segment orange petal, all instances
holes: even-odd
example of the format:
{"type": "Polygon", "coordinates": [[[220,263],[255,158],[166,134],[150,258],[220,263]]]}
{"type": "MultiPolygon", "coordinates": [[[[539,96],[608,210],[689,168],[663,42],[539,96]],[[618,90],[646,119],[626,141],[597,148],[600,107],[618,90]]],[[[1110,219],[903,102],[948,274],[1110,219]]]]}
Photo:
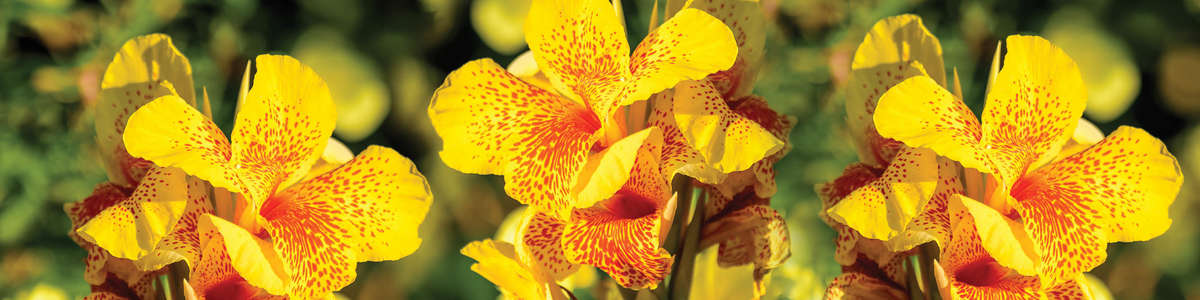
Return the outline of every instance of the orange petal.
{"type": "Polygon", "coordinates": [[[231,149],[228,140],[220,129],[208,118],[177,96],[170,95],[156,99],[137,110],[129,119],[124,138],[127,149],[132,156],[143,158],[163,167],[178,167],[190,175],[209,181],[212,185],[235,191],[242,191],[241,181],[233,170],[231,149]]]}
{"type": "Polygon", "coordinates": [[[600,120],[607,120],[610,110],[616,107],[617,93],[622,86],[621,81],[630,77],[629,62],[630,51],[623,24],[608,0],[562,1],[538,0],[532,3],[524,27],[526,40],[539,66],[559,92],[588,105],[601,116],[600,120]]]}
{"type": "Polygon", "coordinates": [[[950,284],[951,293],[958,299],[1039,299],[1041,295],[1041,287],[1037,277],[1023,276],[997,262],[982,245],[973,217],[957,207],[952,218],[953,233],[946,248],[942,250],[940,263],[943,265],[950,284]]]}
{"type": "Polygon", "coordinates": [[[1074,275],[1091,270],[1105,260],[1107,243],[1113,241],[1141,241],[1160,235],[1171,225],[1166,211],[1174,199],[1182,183],[1182,175],[1177,162],[1161,142],[1142,130],[1130,127],[1121,127],[1099,143],[1081,152],[1041,168],[1019,179],[1013,186],[1012,192],[1018,214],[1042,256],[1040,272],[1049,285],[1071,279],[1074,275]]]}
{"type": "MultiPolygon", "coordinates": [[[[275,294],[285,294],[291,278],[288,273],[288,267],[280,258],[279,252],[272,248],[271,243],[260,238],[248,231],[224,219],[210,214],[199,216],[198,228],[204,243],[202,247],[203,255],[210,255],[210,259],[214,259],[211,255],[219,255],[221,249],[213,248],[222,245],[224,252],[236,273],[251,285],[275,294]]],[[[228,270],[218,269],[219,273],[212,274],[214,284],[228,278],[227,274],[228,270]]],[[[197,268],[197,272],[205,272],[201,268],[197,268]]],[[[218,256],[215,259],[222,259],[218,256]]]]}
{"type": "Polygon", "coordinates": [[[649,98],[653,94],[672,87],[684,80],[700,80],[712,73],[730,68],[736,59],[738,48],[730,29],[720,20],[698,9],[687,8],[678,12],[644,38],[634,51],[630,63],[633,77],[626,82],[624,98],[618,104],[622,106],[649,98]]]}
{"type": "Polygon", "coordinates": [[[535,276],[539,276],[544,282],[555,282],[560,281],[578,270],[579,265],[569,262],[564,255],[561,242],[563,231],[566,223],[543,213],[528,210],[525,214],[525,226],[523,226],[517,239],[519,244],[516,250],[525,265],[529,266],[535,276]]]}
{"type": "Polygon", "coordinates": [[[335,125],[336,113],[327,85],[311,68],[288,56],[270,55],[261,55],[256,58],[257,71],[254,76],[253,84],[244,100],[240,103],[234,128],[231,134],[234,167],[243,184],[243,191],[254,205],[261,204],[270,195],[289,186],[303,178],[309,169],[321,156],[335,125]]]}
{"type": "Polygon", "coordinates": [[[489,59],[482,59],[468,63],[448,76],[445,82],[436,92],[429,108],[429,114],[435,128],[443,140],[442,161],[452,168],[466,173],[501,174],[506,176],[505,189],[508,195],[523,203],[562,219],[567,219],[572,205],[570,191],[593,146],[600,137],[600,119],[585,106],[523,82],[513,76],[489,59]]]}
{"type": "Polygon", "coordinates": [[[983,143],[989,147],[992,159],[999,173],[1001,192],[1021,174],[1049,162],[1072,135],[1086,104],[1086,88],[1076,64],[1061,50],[1040,37],[1014,35],[1007,38],[1007,51],[1002,68],[997,75],[995,83],[987,96],[987,103],[982,115],[983,133],[983,143]]]}
{"type": "Polygon", "coordinates": [[[129,116],[143,105],[161,96],[170,95],[178,95],[188,103],[194,103],[195,97],[190,64],[187,58],[175,48],[169,36],[162,34],[150,34],[132,38],[125,43],[115,55],[105,71],[101,85],[101,93],[96,108],[96,127],[97,141],[111,181],[120,185],[129,186],[135,185],[152,165],[142,163],[140,159],[128,156],[122,138],[129,116]]]}
{"type": "Polygon", "coordinates": [[[709,75],[708,78],[726,99],[736,99],[749,94],[752,89],[763,59],[765,39],[765,20],[762,9],[758,3],[745,1],[731,2],[712,0],[692,1],[689,7],[704,11],[720,20],[730,29],[738,46],[737,58],[733,66],[728,69],[709,75]]]}

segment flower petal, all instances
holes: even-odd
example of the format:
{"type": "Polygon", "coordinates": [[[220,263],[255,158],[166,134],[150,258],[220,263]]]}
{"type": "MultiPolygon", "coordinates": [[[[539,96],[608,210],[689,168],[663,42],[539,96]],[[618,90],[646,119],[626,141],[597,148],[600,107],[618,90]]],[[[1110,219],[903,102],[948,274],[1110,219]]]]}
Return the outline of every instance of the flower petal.
{"type": "Polygon", "coordinates": [[[199,261],[191,268],[189,281],[199,299],[284,299],[280,296],[270,295],[266,291],[256,287],[247,282],[234,267],[231,258],[228,253],[224,240],[218,232],[211,227],[207,227],[200,233],[202,241],[202,248],[199,261]]]}
{"type": "Polygon", "coordinates": [[[709,75],[708,78],[726,99],[736,99],[750,94],[762,63],[766,35],[765,28],[765,18],[760,5],[756,2],[740,1],[732,2],[713,0],[692,1],[689,7],[703,11],[722,21],[730,30],[733,35],[738,47],[736,60],[732,67],[709,75]]]}
{"type": "Polygon", "coordinates": [[[646,147],[662,148],[662,135],[660,130],[655,127],[651,127],[629,135],[617,141],[603,151],[592,156],[581,172],[577,180],[578,184],[571,193],[578,196],[574,207],[583,208],[590,207],[598,202],[611,197],[628,181],[633,174],[632,171],[639,154],[646,147]]]}
{"type": "Polygon", "coordinates": [[[567,260],[563,253],[561,239],[566,223],[543,213],[528,210],[525,214],[526,219],[518,237],[518,243],[517,251],[522,262],[531,269],[532,273],[545,282],[555,282],[560,281],[577,271],[580,266],[567,260]]]}
{"type": "Polygon", "coordinates": [[[995,83],[987,96],[987,103],[982,115],[983,132],[982,141],[988,146],[1000,180],[999,191],[1003,190],[1021,174],[1035,169],[1051,160],[1072,135],[1087,102],[1086,90],[1076,63],[1061,50],[1040,37],[1013,35],[1006,39],[1008,45],[1003,67],[997,75],[995,83]]]}
{"type": "Polygon", "coordinates": [[[791,256],[790,247],[790,239],[785,220],[778,212],[768,206],[759,204],[748,206],[714,220],[712,226],[705,224],[704,236],[707,237],[723,225],[722,223],[740,223],[755,224],[737,233],[727,235],[725,239],[719,240],[719,264],[723,267],[728,267],[752,263],[755,265],[755,272],[756,278],[761,278],[769,271],[777,267],[791,256]]]}
{"type": "MultiPolygon", "coordinates": [[[[982,246],[991,257],[1000,265],[1014,270],[1019,274],[1029,276],[1038,274],[1039,262],[1039,255],[1030,237],[1021,224],[1011,220],[985,204],[962,195],[956,195],[948,202],[953,215],[958,215],[956,211],[969,213],[974,224],[982,246]]],[[[951,216],[951,222],[963,218],[951,216]]]]}
{"type": "Polygon", "coordinates": [[[1088,271],[1102,263],[1106,257],[1105,249],[1108,242],[1146,240],[1162,234],[1171,224],[1166,210],[1174,200],[1182,183],[1181,168],[1161,142],[1144,131],[1133,127],[1121,127],[1108,137],[1084,151],[1052,163],[1023,177],[1015,183],[1012,191],[1016,210],[1042,256],[1041,274],[1048,284],[1060,283],[1079,273],[1088,271]]]}
{"type": "MultiPolygon", "coordinates": [[[[829,216],[840,223],[846,224],[867,238],[888,241],[908,230],[913,220],[932,196],[937,186],[939,174],[935,154],[927,149],[909,148],[899,154],[881,176],[867,185],[853,192],[829,209],[829,216]]],[[[891,249],[895,251],[902,251],[908,249],[891,249]]]]}
{"type": "Polygon", "coordinates": [[[254,76],[253,84],[239,108],[234,128],[231,134],[234,167],[243,184],[243,191],[254,205],[261,204],[270,195],[301,180],[312,165],[319,159],[334,128],[336,119],[335,107],[326,84],[312,69],[289,56],[261,55],[256,58],[257,71],[254,76]]]}
{"type": "Polygon", "coordinates": [[[461,249],[461,254],[476,260],[475,264],[471,265],[471,270],[482,276],[494,284],[506,295],[510,294],[520,299],[564,299],[559,297],[552,297],[550,292],[556,292],[561,289],[555,285],[540,281],[520,262],[513,245],[505,242],[488,240],[472,242],[461,249]]]}
{"type": "Polygon", "coordinates": [[[835,277],[830,283],[826,290],[824,299],[830,300],[853,299],[878,299],[882,300],[889,299],[909,299],[904,291],[881,279],[857,272],[847,272],[835,277]]]}
{"type": "Polygon", "coordinates": [[[129,153],[134,156],[146,159],[164,167],[178,167],[188,174],[208,181],[214,186],[236,191],[242,191],[242,185],[231,165],[231,148],[223,132],[210,120],[178,96],[168,95],[154,100],[136,111],[130,118],[124,136],[129,153]]]}
{"type": "Polygon", "coordinates": [[[131,196],[103,210],[77,230],[80,237],[105,249],[115,257],[133,260],[141,259],[155,249],[163,238],[174,229],[175,225],[183,214],[188,201],[186,177],[181,170],[173,168],[157,168],[150,171],[143,179],[131,196]]]}
{"type": "Polygon", "coordinates": [[[774,195],[778,189],[775,182],[776,173],[774,164],[783,158],[792,147],[788,137],[795,122],[794,118],[780,114],[770,108],[765,100],[755,94],[743,98],[733,103],[731,108],[742,117],[749,119],[760,125],[778,139],[785,143],[782,149],[756,162],[746,170],[730,173],[727,179],[717,185],[718,191],[726,195],[731,195],[740,191],[748,186],[752,186],[759,197],[768,198],[774,195]]]}
{"type": "Polygon", "coordinates": [[[933,78],[938,85],[945,86],[945,79],[940,42],[924,26],[920,17],[913,15],[900,15],[878,21],[867,34],[856,50],[847,84],[845,108],[847,113],[847,122],[861,161],[874,166],[885,166],[901,149],[901,144],[894,140],[880,136],[872,119],[879,97],[895,85],[908,78],[925,75],[933,78]]]}
{"type": "Polygon", "coordinates": [[[167,95],[178,95],[190,103],[195,103],[195,98],[190,65],[187,58],[174,47],[169,36],[162,34],[152,34],[135,37],[127,41],[116,54],[106,69],[101,84],[101,92],[95,116],[97,140],[111,181],[121,185],[133,186],[151,166],[147,164],[139,164],[137,159],[127,156],[122,138],[128,119],[138,108],[156,98],[167,95]]]}
{"type": "Polygon", "coordinates": [[[568,218],[572,202],[569,192],[586,161],[589,151],[600,137],[600,119],[584,105],[520,81],[488,58],[468,63],[448,76],[445,82],[436,92],[429,108],[429,114],[438,133],[443,139],[442,161],[452,168],[467,173],[502,174],[506,176],[505,192],[520,202],[564,220],[568,218]]]}
{"type": "Polygon", "coordinates": [[[626,93],[619,105],[626,105],[649,98],[653,94],[672,87],[683,80],[700,80],[715,72],[728,69],[734,65],[738,51],[737,43],[728,27],[718,19],[698,9],[688,8],[682,10],[670,18],[653,32],[643,39],[632,54],[630,65],[633,78],[627,82],[626,93]]]}
{"type": "Polygon", "coordinates": [[[617,94],[622,87],[621,81],[630,78],[629,61],[629,48],[623,24],[608,0],[563,1],[537,0],[531,4],[524,28],[526,40],[539,66],[559,92],[588,105],[601,116],[600,120],[607,120],[611,109],[616,108],[617,94]]]}
{"type": "Polygon", "coordinates": [[[674,111],[673,92],[657,93],[652,98],[653,110],[649,116],[648,126],[659,127],[662,131],[663,136],[662,173],[667,178],[672,178],[677,174],[682,174],[707,184],[716,184],[722,182],[726,175],[705,163],[699,152],[689,145],[676,123],[674,111]]]}
{"type": "Polygon", "coordinates": [[[416,229],[424,219],[431,201],[430,190],[425,179],[410,161],[389,148],[372,145],[357,156],[337,169],[303,182],[272,197],[263,204],[260,213],[265,222],[264,228],[292,277],[288,290],[288,296],[315,297],[338,290],[354,280],[356,262],[400,259],[414,252],[421,242],[416,229]]]}
{"type": "MultiPolygon", "coordinates": [[[[271,243],[258,238],[237,225],[211,214],[207,214],[200,217],[198,227],[202,235],[220,238],[228,255],[230,263],[240,276],[253,286],[261,288],[272,294],[283,295],[293,280],[288,274],[289,266],[285,265],[271,243]]],[[[215,242],[210,241],[205,247],[215,242]]],[[[210,254],[213,249],[206,249],[210,254]]]]}
{"type": "Polygon", "coordinates": [[[703,81],[691,81],[682,83],[675,88],[674,106],[676,122],[684,136],[691,146],[701,154],[712,167],[724,173],[744,170],[765,157],[781,150],[785,144],[753,120],[736,113],[727,105],[710,83],[703,81]]]}
{"type": "Polygon", "coordinates": [[[994,168],[981,141],[983,134],[978,120],[965,104],[928,76],[916,76],[903,81],[890,89],[880,98],[873,117],[876,128],[880,136],[895,139],[913,148],[923,147],[932,149],[938,154],[959,162],[965,167],[977,169],[990,174],[994,168]]]}
{"type": "Polygon", "coordinates": [[[975,222],[980,214],[966,211],[979,208],[965,208],[962,203],[969,207],[979,203],[961,196],[955,201],[951,219],[952,235],[941,255],[941,263],[950,281],[950,293],[960,299],[1040,299],[1043,294],[1037,277],[1020,275],[1005,267],[991,256],[985,245],[988,241],[982,240],[977,230],[982,229],[975,222]]]}

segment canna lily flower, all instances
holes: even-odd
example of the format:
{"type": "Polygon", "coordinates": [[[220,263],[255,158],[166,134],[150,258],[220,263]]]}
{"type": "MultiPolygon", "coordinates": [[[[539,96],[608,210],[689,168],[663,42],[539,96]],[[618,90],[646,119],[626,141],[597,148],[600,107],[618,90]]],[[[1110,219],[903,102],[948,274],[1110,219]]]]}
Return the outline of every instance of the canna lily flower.
{"type": "Polygon", "coordinates": [[[1181,186],[1182,175],[1176,160],[1157,139],[1140,129],[1121,127],[1096,144],[1065,158],[1054,160],[1074,133],[1086,101],[1085,88],[1076,65],[1065,53],[1042,38],[1027,36],[1010,36],[1003,66],[989,90],[981,123],[962,102],[928,77],[918,76],[901,82],[882,96],[874,115],[874,121],[880,134],[914,147],[925,147],[989,176],[989,185],[995,188],[982,197],[989,210],[971,210],[986,250],[1000,265],[1011,268],[1023,275],[1037,275],[1044,287],[1063,283],[1105,261],[1107,243],[1147,240],[1162,234],[1170,225],[1167,209],[1181,186]]]}
{"type": "Polygon", "coordinates": [[[431,198],[426,181],[410,161],[389,148],[371,146],[345,164],[317,176],[304,179],[315,162],[321,157],[333,128],[335,115],[333,104],[324,81],[308,67],[288,56],[262,55],[256,58],[257,68],[253,85],[245,95],[237,116],[231,143],[214,123],[176,96],[161,97],[144,106],[131,116],[124,137],[130,153],[159,165],[177,167],[188,173],[239,194],[245,209],[239,210],[235,222],[211,216],[201,218],[219,231],[234,267],[247,282],[272,294],[303,298],[322,297],[354,281],[356,262],[394,260],[411,254],[421,244],[416,230],[428,210],[431,198]]]}
{"type": "MultiPolygon", "coordinates": [[[[580,196],[598,200],[603,193],[591,193],[582,187],[592,181],[581,179],[590,169],[588,161],[626,135],[616,110],[628,104],[645,99],[686,79],[698,79],[731,66],[737,50],[732,33],[718,20],[694,8],[681,11],[644,39],[631,55],[626,41],[624,29],[611,4],[604,0],[590,0],[575,2],[541,0],[532,2],[525,26],[526,38],[537,66],[544,74],[552,90],[521,80],[489,59],[472,61],[448,75],[445,82],[435,93],[429,107],[429,115],[445,146],[439,155],[448,166],[467,173],[504,175],[506,193],[520,202],[563,220],[570,220],[571,208],[590,206],[575,199],[580,196]]],[[[632,161],[636,153],[622,153],[623,160],[632,161]]]]}
{"type": "Polygon", "coordinates": [[[195,178],[188,178],[178,169],[157,167],[146,161],[132,157],[126,152],[124,143],[120,138],[130,113],[157,96],[176,95],[194,100],[190,66],[186,58],[173,46],[169,37],[160,33],[132,38],[123,45],[105,71],[96,116],[97,141],[101,150],[102,162],[109,176],[109,181],[98,185],[92,195],[79,202],[66,204],[64,208],[72,222],[72,230],[67,234],[88,253],[85,263],[85,280],[92,285],[97,297],[104,293],[129,298],[147,297],[153,290],[153,281],[167,264],[182,260],[192,266],[196,261],[198,239],[194,229],[196,217],[211,210],[208,203],[207,184],[195,178]]]}
{"type": "MultiPolygon", "coordinates": [[[[720,267],[731,267],[749,264],[754,265],[753,276],[756,286],[763,287],[766,274],[779,266],[790,257],[790,235],[784,217],[769,206],[770,198],[759,198],[751,187],[731,198],[726,198],[710,186],[707,190],[708,199],[705,210],[705,216],[700,245],[700,250],[716,244],[718,250],[716,261],[720,267]]],[[[756,295],[762,297],[762,289],[756,289],[756,295]]]]}

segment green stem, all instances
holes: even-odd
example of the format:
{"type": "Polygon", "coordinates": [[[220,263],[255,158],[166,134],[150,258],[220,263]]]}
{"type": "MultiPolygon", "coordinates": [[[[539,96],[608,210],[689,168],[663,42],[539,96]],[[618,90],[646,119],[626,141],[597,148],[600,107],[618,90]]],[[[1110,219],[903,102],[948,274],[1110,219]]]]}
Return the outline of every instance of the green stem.
{"type": "Polygon", "coordinates": [[[167,282],[170,298],[172,300],[183,300],[187,298],[184,291],[183,280],[187,278],[188,271],[186,264],[182,261],[181,261],[168,265],[167,282]]]}
{"type": "Polygon", "coordinates": [[[701,193],[697,198],[692,220],[688,226],[680,254],[676,256],[675,264],[670,282],[670,299],[688,299],[694,271],[694,266],[695,258],[699,251],[699,246],[701,230],[704,223],[705,214],[704,210],[707,193],[701,193]]]}
{"type": "Polygon", "coordinates": [[[693,188],[691,184],[691,178],[678,174],[672,179],[672,188],[676,196],[676,208],[670,228],[663,245],[670,254],[674,255],[678,253],[680,249],[680,239],[683,232],[682,229],[687,223],[692,203],[693,188]]]}
{"type": "Polygon", "coordinates": [[[921,273],[921,279],[924,285],[926,298],[928,299],[941,299],[940,292],[936,276],[936,270],[934,270],[933,259],[939,255],[939,251],[936,243],[931,242],[921,245],[919,248],[918,261],[920,265],[921,273]]]}

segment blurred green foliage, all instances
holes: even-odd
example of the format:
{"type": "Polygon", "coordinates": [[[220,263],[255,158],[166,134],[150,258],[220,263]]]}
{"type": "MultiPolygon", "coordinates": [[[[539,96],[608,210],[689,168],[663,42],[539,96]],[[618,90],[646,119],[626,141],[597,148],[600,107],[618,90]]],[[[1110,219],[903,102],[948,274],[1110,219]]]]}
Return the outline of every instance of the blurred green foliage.
{"type": "MultiPolygon", "coordinates": [[[[338,136],[356,152],[371,144],[387,145],[412,158],[432,182],[436,202],[421,230],[425,243],[414,255],[396,262],[361,264],[357,281],[342,292],[353,299],[492,299],[498,294],[492,285],[468,269],[472,261],[457,252],[468,241],[491,237],[515,202],[504,195],[500,178],[461,174],[444,166],[436,154],[441,142],[432,131],[425,110],[430,96],[445,74],[473,58],[492,57],[504,64],[525,49],[511,31],[520,28],[522,13],[497,8],[524,7],[526,0],[321,1],[171,0],[160,1],[2,0],[0,4],[0,298],[53,295],[77,298],[89,292],[82,278],[84,252],[65,237],[70,225],[61,205],[87,196],[104,177],[95,148],[92,114],[101,74],[118,46],[132,36],[154,32],[168,33],[193,65],[196,85],[205,88],[212,99],[218,126],[231,129],[236,89],[247,60],[260,53],[287,53],[311,65],[329,82],[341,111],[338,136]]],[[[968,105],[981,111],[987,69],[997,42],[1009,34],[1044,34],[1061,46],[1080,63],[1091,94],[1089,105],[1105,110],[1088,114],[1106,133],[1123,124],[1142,127],[1167,142],[1181,161],[1188,179],[1171,212],[1175,224],[1166,235],[1147,243],[1112,245],[1107,263],[1092,272],[1109,285],[1117,299],[1182,298],[1200,299],[1200,204],[1200,186],[1190,179],[1200,176],[1200,85],[1195,84],[1196,70],[1200,69],[1200,1],[999,1],[761,0],[768,23],[767,63],[755,88],[774,108],[798,119],[791,137],[795,149],[777,165],[779,192],[771,204],[787,216],[793,243],[791,260],[771,276],[770,297],[804,299],[820,297],[828,280],[841,271],[832,258],[834,233],[816,218],[820,206],[812,186],[836,177],[856,157],[843,127],[842,91],[853,52],[866,30],[879,18],[902,13],[918,13],[944,46],[946,66],[959,74],[968,105]]],[[[624,1],[629,37],[634,44],[645,35],[652,1],[624,1]]]]}

